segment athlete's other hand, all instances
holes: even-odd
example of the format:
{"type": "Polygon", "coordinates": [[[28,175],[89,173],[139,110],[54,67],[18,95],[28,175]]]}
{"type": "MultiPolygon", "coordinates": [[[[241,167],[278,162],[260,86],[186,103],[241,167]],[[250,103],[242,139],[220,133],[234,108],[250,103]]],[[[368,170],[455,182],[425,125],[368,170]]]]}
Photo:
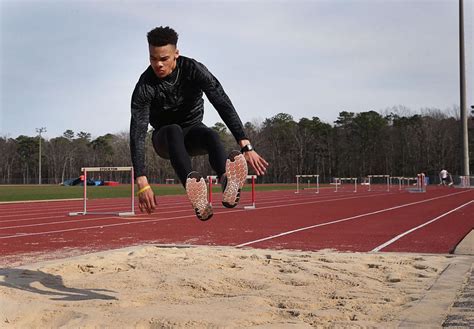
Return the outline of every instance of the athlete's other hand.
{"type": "MultiPolygon", "coordinates": [[[[142,192],[138,194],[138,205],[141,212],[146,212],[150,214],[154,211],[157,205],[156,197],[151,187],[150,185],[150,187],[146,189],[142,192]]],[[[146,176],[142,176],[137,178],[137,183],[139,191],[148,186],[149,186],[146,176]]]]}
{"type": "Polygon", "coordinates": [[[263,175],[264,175],[268,166],[269,165],[267,161],[256,152],[254,151],[243,152],[245,158],[247,162],[253,169],[258,176],[263,175]]]}
{"type": "Polygon", "coordinates": [[[142,213],[146,211],[149,215],[150,214],[155,210],[157,204],[156,197],[154,194],[153,190],[151,188],[139,194],[139,208],[142,213]]]}

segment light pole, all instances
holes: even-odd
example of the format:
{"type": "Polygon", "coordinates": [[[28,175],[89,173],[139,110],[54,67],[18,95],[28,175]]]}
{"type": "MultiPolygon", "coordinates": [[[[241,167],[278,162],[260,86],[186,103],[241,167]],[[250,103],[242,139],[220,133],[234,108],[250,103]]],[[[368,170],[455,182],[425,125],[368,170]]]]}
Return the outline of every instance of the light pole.
{"type": "Polygon", "coordinates": [[[460,114],[462,133],[462,173],[465,177],[470,175],[469,160],[469,149],[468,126],[468,117],[466,105],[466,89],[465,66],[464,32],[464,7],[463,0],[459,0],[459,41],[460,85],[460,106],[461,116],[460,114]]]}
{"type": "Polygon", "coordinates": [[[41,142],[42,136],[40,135],[44,132],[46,132],[46,127],[42,127],[40,128],[36,128],[36,132],[39,133],[39,173],[38,184],[41,185],[41,142]]]}

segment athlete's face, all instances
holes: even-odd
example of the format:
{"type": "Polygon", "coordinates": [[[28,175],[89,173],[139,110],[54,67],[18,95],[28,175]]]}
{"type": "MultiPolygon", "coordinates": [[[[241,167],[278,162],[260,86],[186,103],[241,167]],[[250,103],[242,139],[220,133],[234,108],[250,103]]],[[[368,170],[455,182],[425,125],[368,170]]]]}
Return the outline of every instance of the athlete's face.
{"type": "Polygon", "coordinates": [[[170,44],[163,46],[157,47],[150,45],[149,46],[150,63],[155,73],[159,78],[163,78],[171,74],[176,66],[176,61],[179,56],[179,52],[175,45],[170,44]]]}

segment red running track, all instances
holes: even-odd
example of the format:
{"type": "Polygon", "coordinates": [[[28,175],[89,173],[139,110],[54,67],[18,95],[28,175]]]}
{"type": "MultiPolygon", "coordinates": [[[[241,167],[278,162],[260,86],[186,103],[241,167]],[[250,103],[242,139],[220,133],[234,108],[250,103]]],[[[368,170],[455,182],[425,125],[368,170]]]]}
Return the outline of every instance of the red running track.
{"type": "MultiPolygon", "coordinates": [[[[151,215],[142,214],[132,217],[121,217],[108,215],[68,216],[68,212],[81,211],[82,201],[66,201],[0,204],[0,265],[19,264],[141,244],[201,245],[310,250],[331,249],[343,251],[391,251],[433,253],[450,253],[460,241],[474,226],[474,190],[432,187],[425,193],[410,193],[393,189],[389,192],[381,191],[337,192],[322,189],[320,194],[308,193],[296,194],[292,191],[257,192],[257,209],[245,210],[241,207],[234,209],[227,209],[217,204],[220,196],[215,197],[215,216],[205,223],[197,220],[185,196],[160,197],[157,212],[151,215]]],[[[121,199],[91,200],[88,211],[120,211],[129,207],[128,200],[121,199]]],[[[242,205],[250,203],[248,192],[243,194],[242,205]]]]}

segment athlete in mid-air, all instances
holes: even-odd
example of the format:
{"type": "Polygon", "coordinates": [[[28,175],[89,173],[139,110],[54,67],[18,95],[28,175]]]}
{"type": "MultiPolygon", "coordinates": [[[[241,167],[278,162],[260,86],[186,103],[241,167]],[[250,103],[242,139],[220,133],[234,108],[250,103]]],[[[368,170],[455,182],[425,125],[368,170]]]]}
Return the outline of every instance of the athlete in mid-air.
{"type": "Polygon", "coordinates": [[[223,205],[230,208],[234,207],[239,203],[240,192],[247,175],[247,163],[251,166],[257,175],[264,175],[268,164],[253,148],[244,131],[242,123],[229,98],[219,82],[204,65],[193,59],[180,55],[177,47],[178,35],[171,27],[158,27],[147,33],[150,65],[142,74],[134,89],[131,102],[130,144],[132,161],[138,186],[139,210],[150,213],[154,211],[156,204],[154,193],[148,182],[145,166],[145,141],[149,124],[153,127],[152,140],[155,151],[160,157],[169,159],[176,173],[185,189],[198,218],[205,221],[213,216],[212,208],[207,199],[207,186],[202,175],[192,169],[190,156],[208,154],[210,164],[220,180],[223,188],[223,205]],[[233,135],[241,150],[232,152],[227,156],[217,133],[202,123],[204,108],[203,92],[205,94],[233,135]]]}

